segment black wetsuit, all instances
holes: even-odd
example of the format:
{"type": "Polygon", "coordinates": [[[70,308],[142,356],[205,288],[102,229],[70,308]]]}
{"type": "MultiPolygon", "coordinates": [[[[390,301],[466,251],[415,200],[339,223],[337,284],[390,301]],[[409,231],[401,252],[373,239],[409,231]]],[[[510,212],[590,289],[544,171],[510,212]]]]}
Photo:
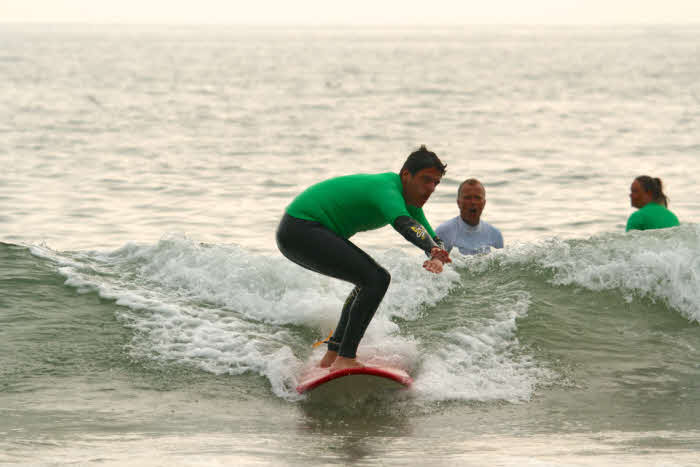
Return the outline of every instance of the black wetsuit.
{"type": "Polygon", "coordinates": [[[310,270],[355,284],[354,288],[346,300],[334,333],[328,342],[328,350],[336,351],[343,357],[354,358],[360,341],[375,312],[384,296],[389,285],[391,277],[387,270],[378,264],[368,255],[350,241],[339,236],[318,222],[299,219],[285,213],[277,231],[277,243],[280,250],[288,259],[310,270]]]}
{"type": "Polygon", "coordinates": [[[368,230],[390,224],[406,238],[429,254],[432,247],[438,246],[431,236],[435,235],[420,209],[406,204],[402,196],[402,185],[397,174],[387,174],[347,176],[329,180],[313,186],[297,197],[288,208],[279,225],[276,238],[278,246],[284,256],[303,267],[322,274],[352,283],[355,287],[345,301],[338,324],[332,336],[328,341],[328,349],[343,357],[355,358],[358,345],[386,292],[391,278],[389,272],[377,263],[367,254],[345,237],[359,230],[368,230]]]}

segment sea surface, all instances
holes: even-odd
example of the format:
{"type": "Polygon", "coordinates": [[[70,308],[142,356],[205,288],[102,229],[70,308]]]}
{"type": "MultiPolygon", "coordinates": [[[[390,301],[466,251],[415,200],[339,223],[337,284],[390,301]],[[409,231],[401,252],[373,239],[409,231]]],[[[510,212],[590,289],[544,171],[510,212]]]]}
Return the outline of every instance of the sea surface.
{"type": "Polygon", "coordinates": [[[700,465],[700,145],[700,26],[385,28],[266,28],[210,26],[0,25],[0,465],[397,465],[465,466],[700,465]],[[458,255],[440,276],[422,270],[422,254],[388,226],[352,239],[392,273],[392,284],[359,349],[360,359],[386,358],[408,370],[415,380],[412,389],[383,392],[369,388],[341,397],[299,396],[295,390],[300,372],[324,352],[311,346],[333,328],[350,285],[306,271],[285,259],[276,249],[273,233],[286,205],[309,184],[337,175],[398,171],[408,154],[424,143],[448,164],[446,176],[424,209],[433,227],[457,215],[456,190],[462,179],[475,176],[485,184],[488,201],[482,218],[503,231],[506,248],[471,258],[458,255]],[[662,178],[681,227],[625,234],[631,180],[642,173],[662,178]]]}

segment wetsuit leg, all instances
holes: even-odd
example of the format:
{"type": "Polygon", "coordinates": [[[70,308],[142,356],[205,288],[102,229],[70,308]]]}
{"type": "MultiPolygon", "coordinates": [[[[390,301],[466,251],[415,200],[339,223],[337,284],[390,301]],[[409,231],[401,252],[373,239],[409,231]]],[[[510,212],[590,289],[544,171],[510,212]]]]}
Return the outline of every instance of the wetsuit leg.
{"type": "MultiPolygon", "coordinates": [[[[344,303],[339,321],[333,334],[328,341],[328,350],[339,352],[340,342],[341,344],[344,334],[350,314],[350,310],[351,310],[355,300],[361,289],[358,285],[349,294],[344,303]]],[[[364,335],[364,328],[361,334],[364,335]]],[[[364,326],[365,330],[366,326],[364,326]]]]}
{"type": "Polygon", "coordinates": [[[280,250],[288,259],[306,268],[322,274],[352,283],[356,286],[346,301],[337,326],[329,346],[329,350],[337,350],[341,357],[354,358],[360,341],[368,325],[385,294],[390,282],[390,274],[363,251],[351,242],[339,236],[318,222],[303,220],[285,214],[277,230],[277,243],[280,250]]]}

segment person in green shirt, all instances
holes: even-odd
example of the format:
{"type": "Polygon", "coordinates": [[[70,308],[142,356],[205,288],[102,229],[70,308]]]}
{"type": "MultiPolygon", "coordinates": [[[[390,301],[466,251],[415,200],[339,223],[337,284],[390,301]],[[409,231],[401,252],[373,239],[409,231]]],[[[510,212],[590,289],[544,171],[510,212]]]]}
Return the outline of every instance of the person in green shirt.
{"type": "Polygon", "coordinates": [[[630,201],[632,206],[639,209],[628,218],[626,227],[626,231],[635,230],[642,230],[659,229],[678,226],[679,222],[675,214],[668,209],[668,198],[663,192],[662,180],[643,175],[636,178],[633,182],[630,189],[630,201]]]}
{"type": "Polygon", "coordinates": [[[422,264],[424,268],[433,273],[441,273],[444,263],[451,262],[448,253],[425,217],[422,208],[440,182],[446,167],[434,153],[422,147],[410,154],[399,173],[361,174],[337,177],[313,185],[297,196],[287,208],[278,227],[276,238],[278,247],[285,257],[307,269],[355,284],[344,304],[339,321],[333,334],[327,341],[328,349],[319,366],[340,369],[364,365],[356,359],[356,352],[364,333],[389,286],[390,274],[367,254],[348,239],[358,232],[367,231],[390,225],[409,241],[423,250],[430,258],[422,264]]]}

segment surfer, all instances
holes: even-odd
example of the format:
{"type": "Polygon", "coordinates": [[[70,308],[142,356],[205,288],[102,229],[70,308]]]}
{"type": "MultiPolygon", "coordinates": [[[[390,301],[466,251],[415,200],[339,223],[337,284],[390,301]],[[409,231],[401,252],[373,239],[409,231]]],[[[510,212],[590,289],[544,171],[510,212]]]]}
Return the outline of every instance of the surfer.
{"type": "Polygon", "coordinates": [[[421,209],[440,182],[446,167],[434,153],[423,146],[409,155],[399,173],[359,174],[332,178],[311,186],[296,197],[286,209],[277,231],[277,245],[284,256],[307,269],[355,284],[344,304],[335,331],[327,341],[328,348],[319,366],[337,369],[364,366],[356,358],[357,348],[390,283],[390,273],[348,239],[358,232],[377,229],[389,224],[409,241],[426,252],[429,257],[423,264],[424,268],[433,273],[442,273],[443,264],[451,262],[448,253],[432,229],[421,209]]]}
{"type": "Polygon", "coordinates": [[[630,198],[631,206],[639,210],[629,216],[626,227],[626,231],[635,230],[642,230],[659,229],[677,226],[680,224],[675,214],[668,209],[668,198],[663,192],[663,188],[662,181],[658,178],[653,178],[647,175],[637,176],[631,185],[630,192],[630,198]]]}
{"type": "Polygon", "coordinates": [[[504,245],[502,234],[499,230],[481,219],[481,215],[486,204],[485,188],[480,181],[474,178],[469,178],[462,182],[458,188],[457,205],[461,214],[441,224],[436,230],[437,235],[444,241],[446,250],[450,252],[455,245],[461,254],[468,255],[490,252],[491,247],[499,249],[504,245]]]}

